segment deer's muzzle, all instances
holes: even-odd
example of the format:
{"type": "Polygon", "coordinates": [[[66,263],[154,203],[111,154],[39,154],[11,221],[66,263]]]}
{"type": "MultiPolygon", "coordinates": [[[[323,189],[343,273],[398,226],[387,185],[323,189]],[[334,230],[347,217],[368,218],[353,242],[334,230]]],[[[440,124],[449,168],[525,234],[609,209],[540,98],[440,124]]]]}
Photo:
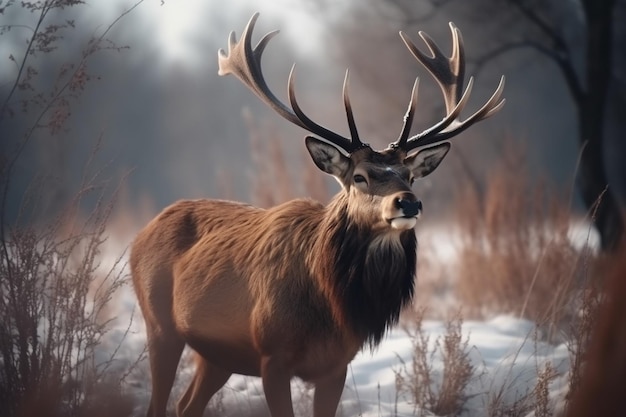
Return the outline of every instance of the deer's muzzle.
{"type": "Polygon", "coordinates": [[[402,211],[404,215],[403,217],[419,217],[422,210],[422,205],[421,201],[417,200],[413,201],[408,199],[398,198],[396,202],[397,207],[402,211]]]}
{"type": "Polygon", "coordinates": [[[415,226],[417,219],[420,215],[422,210],[422,204],[413,193],[405,192],[394,195],[388,204],[388,208],[384,215],[386,220],[393,229],[406,230],[413,228],[415,226]]]}

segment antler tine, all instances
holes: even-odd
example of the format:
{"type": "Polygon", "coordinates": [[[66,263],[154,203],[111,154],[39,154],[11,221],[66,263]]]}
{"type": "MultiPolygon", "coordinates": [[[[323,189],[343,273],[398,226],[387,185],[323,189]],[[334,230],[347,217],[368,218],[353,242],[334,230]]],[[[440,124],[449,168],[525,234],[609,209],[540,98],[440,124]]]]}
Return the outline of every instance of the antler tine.
{"type": "MultiPolygon", "coordinates": [[[[295,63],[290,72],[288,80],[288,97],[294,113],[295,115],[302,124],[298,125],[312,133],[316,134],[334,144],[348,153],[350,153],[359,148],[360,141],[358,138],[350,140],[338,134],[327,129],[311,120],[302,110],[297,101],[295,95],[295,63]]],[[[352,114],[348,114],[349,121],[352,114]]]]}
{"type": "Polygon", "coordinates": [[[490,116],[499,110],[504,105],[504,99],[500,100],[504,85],[504,76],[502,77],[499,85],[489,100],[476,112],[464,121],[459,120],[460,114],[468,102],[473,84],[473,77],[469,81],[467,87],[464,91],[463,86],[465,71],[465,56],[463,40],[460,30],[450,21],[449,25],[452,33],[452,53],[450,57],[446,57],[434,41],[425,33],[420,31],[419,35],[427,46],[432,56],[428,56],[418,49],[416,45],[401,31],[400,36],[409,50],[418,61],[428,70],[438,83],[443,94],[446,108],[446,117],[438,123],[422,132],[408,139],[401,145],[399,140],[393,145],[401,147],[407,152],[415,148],[439,142],[450,138],[460,133],[473,124],[490,116]]]}
{"type": "Polygon", "coordinates": [[[352,145],[356,148],[362,147],[364,145],[361,141],[359,137],[354,118],[348,92],[349,75],[349,71],[347,68],[345,75],[342,92],[343,94],[344,105],[346,110],[347,118],[352,140],[352,145]]]}
{"type": "Polygon", "coordinates": [[[278,30],[267,33],[259,42],[256,48],[252,49],[251,40],[252,32],[259,14],[255,13],[246,26],[242,35],[241,40],[237,42],[234,30],[229,35],[228,55],[221,48],[218,52],[218,61],[219,67],[218,74],[222,76],[224,75],[233,74],[249,88],[260,98],[273,109],[283,117],[295,124],[302,124],[295,116],[268,88],[260,69],[261,58],[264,50],[271,39],[280,32],[278,30]]]}
{"type": "MultiPolygon", "coordinates": [[[[351,140],[329,130],[314,122],[302,111],[295,98],[294,75],[295,64],[290,73],[288,83],[288,96],[292,109],[288,107],[274,95],[268,86],[264,78],[261,67],[262,54],[269,42],[279,31],[273,31],[266,34],[258,43],[256,47],[252,48],[251,38],[259,13],[255,13],[246,26],[239,42],[237,42],[235,33],[231,32],[229,38],[228,55],[221,48],[218,52],[219,75],[233,74],[265,103],[283,118],[312,133],[318,135],[348,153],[356,149],[362,145],[359,139],[351,140]]],[[[352,117],[351,112],[348,116],[349,123],[353,123],[352,117]]]]}
{"type": "MultiPolygon", "coordinates": [[[[504,75],[502,75],[498,86],[488,101],[477,111],[465,120],[461,121],[455,119],[448,127],[433,134],[429,134],[431,129],[429,129],[408,139],[407,148],[407,152],[417,147],[421,147],[437,143],[451,138],[459,134],[475,123],[488,118],[497,112],[504,106],[506,99],[500,99],[504,89],[505,79],[504,75]]],[[[473,78],[471,78],[463,97],[469,97],[469,91],[471,91],[471,86],[473,82],[473,78]]]]}
{"type": "Polygon", "coordinates": [[[419,83],[419,78],[416,78],[412,90],[411,97],[407,111],[404,117],[404,121],[403,128],[399,137],[397,141],[391,145],[392,147],[405,148],[410,132],[416,108],[419,83]]]}

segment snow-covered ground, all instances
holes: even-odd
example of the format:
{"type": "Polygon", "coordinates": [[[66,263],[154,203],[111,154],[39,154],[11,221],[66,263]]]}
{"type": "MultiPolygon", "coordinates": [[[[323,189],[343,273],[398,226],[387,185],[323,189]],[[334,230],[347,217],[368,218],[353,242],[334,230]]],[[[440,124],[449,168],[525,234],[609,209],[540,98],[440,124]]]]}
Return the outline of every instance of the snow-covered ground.
{"type": "MultiPolygon", "coordinates": [[[[566,391],[569,362],[569,353],[566,345],[552,345],[536,340],[534,323],[510,316],[499,316],[486,321],[468,321],[462,325],[463,340],[468,339],[468,353],[475,371],[466,391],[469,398],[464,416],[487,416],[487,406],[497,395],[502,394],[503,404],[510,404],[533,391],[538,373],[548,361],[558,374],[552,383],[550,389],[556,403],[562,402],[566,391]]],[[[396,390],[396,373],[410,371],[413,358],[413,344],[411,338],[405,330],[398,328],[391,331],[375,351],[365,350],[358,354],[350,366],[338,415],[372,417],[434,415],[427,413],[421,414],[410,394],[396,390]]],[[[219,416],[267,416],[260,378],[233,375],[221,392],[216,395],[211,406],[220,410],[219,416]]],[[[130,333],[122,345],[117,359],[132,361],[139,355],[145,344],[144,326],[139,312],[135,310],[135,316],[130,333]]],[[[138,414],[142,415],[149,397],[149,374],[145,361],[140,370],[130,377],[128,386],[143,404],[138,404],[138,414]]],[[[300,416],[311,416],[312,387],[294,379],[292,386],[292,394],[296,414],[300,416]]],[[[121,314],[118,318],[119,327],[113,331],[109,339],[112,347],[119,340],[126,329],[130,312],[135,306],[131,290],[122,297],[123,310],[128,313],[125,319],[121,314]]],[[[435,342],[446,334],[445,322],[425,320],[422,326],[424,332],[429,338],[430,350],[435,350],[435,342]]],[[[182,393],[193,372],[192,362],[183,360],[172,395],[174,403],[182,393]]],[[[433,355],[432,367],[435,380],[440,380],[444,366],[439,351],[433,355]]]]}
{"type": "MultiPolygon", "coordinates": [[[[476,321],[464,323],[462,327],[463,340],[468,339],[469,356],[474,367],[474,375],[465,394],[469,397],[464,416],[486,416],[489,402],[504,389],[504,403],[511,403],[530,393],[535,388],[538,371],[548,360],[561,376],[555,379],[551,388],[558,400],[567,383],[566,375],[569,365],[569,354],[566,345],[554,346],[536,341],[534,326],[531,322],[508,316],[500,316],[484,322],[476,321]]],[[[343,401],[344,416],[410,416],[421,415],[414,405],[414,399],[408,394],[396,391],[396,372],[403,367],[410,370],[413,358],[411,338],[402,329],[395,329],[388,336],[377,351],[372,354],[365,352],[360,353],[352,364],[343,401]]],[[[430,338],[431,352],[437,339],[442,340],[445,333],[445,323],[438,321],[424,321],[423,330],[430,338]]],[[[436,379],[441,378],[443,367],[441,354],[434,354],[432,368],[436,379]]]]}
{"type": "MultiPolygon", "coordinates": [[[[558,406],[564,399],[568,383],[569,353],[566,345],[551,345],[536,337],[537,333],[533,322],[506,315],[501,315],[485,321],[469,321],[462,324],[463,340],[468,340],[468,353],[475,371],[466,391],[468,398],[463,416],[488,416],[487,407],[498,395],[502,404],[511,404],[532,392],[535,387],[538,373],[548,362],[557,375],[550,384],[551,400],[558,406]]],[[[349,368],[338,415],[367,417],[433,415],[428,411],[417,408],[410,394],[396,389],[396,375],[410,370],[413,357],[413,342],[405,330],[397,328],[390,331],[378,348],[372,352],[367,349],[357,355],[349,368]]],[[[133,292],[129,285],[118,297],[116,326],[107,337],[108,343],[102,346],[102,360],[108,359],[111,351],[117,347],[126,331],[129,330],[117,354],[120,364],[131,362],[137,358],[145,345],[145,329],[133,292]],[[132,324],[128,327],[132,315],[132,324]]],[[[209,406],[220,411],[215,415],[234,416],[267,416],[261,381],[257,378],[233,375],[223,389],[213,399],[209,406]]],[[[132,374],[127,386],[140,400],[138,414],[143,415],[149,397],[150,381],[147,361],[143,361],[139,371],[132,374]]],[[[292,386],[294,408],[299,416],[311,416],[312,387],[294,379],[292,386]]],[[[445,321],[425,320],[421,327],[429,339],[430,350],[434,350],[436,341],[442,339],[446,332],[445,321]]],[[[173,405],[185,388],[193,372],[191,361],[182,361],[171,401],[173,405]]],[[[432,368],[436,384],[440,382],[443,372],[443,363],[440,353],[433,354],[432,368]]],[[[455,249],[449,246],[452,240],[448,234],[447,244],[434,245],[447,263],[455,256],[455,249]]],[[[573,227],[582,237],[572,239],[589,241],[589,228],[573,227]]]]}

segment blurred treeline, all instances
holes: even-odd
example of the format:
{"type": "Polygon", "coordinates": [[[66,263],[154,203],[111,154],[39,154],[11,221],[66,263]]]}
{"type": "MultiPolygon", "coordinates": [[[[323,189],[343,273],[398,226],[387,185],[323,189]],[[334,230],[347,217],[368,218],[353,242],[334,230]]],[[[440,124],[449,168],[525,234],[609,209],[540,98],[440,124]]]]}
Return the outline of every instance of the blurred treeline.
{"type": "MultiPolygon", "coordinates": [[[[155,211],[179,198],[224,197],[224,183],[230,188],[228,197],[251,201],[254,174],[250,145],[251,129],[265,129],[281,142],[294,174],[303,169],[304,132],[277,117],[233,77],[221,78],[217,75],[217,49],[226,48],[229,31],[233,30],[239,35],[253,11],[261,11],[255,39],[270,30],[281,29],[282,34],[272,41],[264,57],[264,70],[269,84],[286,100],[286,81],[292,62],[297,62],[297,95],[306,112],[321,124],[346,134],[347,130],[340,94],[344,69],[351,68],[351,98],[361,136],[377,148],[384,147],[398,136],[414,77],[421,78],[415,133],[443,118],[443,102],[436,84],[409,54],[396,32],[403,30],[421,47],[418,30],[426,31],[449,53],[450,37],[447,21],[454,21],[464,34],[468,75],[477,76],[468,112],[482,104],[496,87],[500,74],[506,74],[506,106],[496,117],[475,126],[458,138],[446,165],[418,186],[428,213],[441,213],[459,187],[481,187],[493,164],[512,141],[527,154],[530,166],[519,174],[541,177],[547,175],[563,190],[572,186],[579,149],[578,128],[579,114],[560,67],[540,48],[545,36],[534,22],[522,19],[515,3],[522,3],[549,25],[558,29],[577,73],[585,82],[583,2],[481,1],[438,0],[340,1],[313,0],[265,2],[237,1],[228,6],[221,2],[162,2],[145,1],[109,34],[116,46],[93,57],[85,71],[91,77],[80,97],[69,104],[66,124],[58,131],[38,129],[21,156],[11,185],[7,220],[15,216],[22,191],[36,174],[48,178],[47,203],[39,209],[52,212],[73,194],[81,168],[99,137],[103,141],[97,158],[112,180],[132,171],[125,181],[127,203],[132,207],[148,199],[155,211]],[[186,24],[187,36],[177,43],[163,41],[164,25],[181,18],[177,8],[192,8],[198,18],[186,24]],[[177,48],[188,52],[173,55],[177,48]]],[[[77,61],[92,33],[132,1],[113,2],[96,1],[57,12],[59,22],[73,22],[55,51],[33,57],[38,72],[31,77],[37,92],[51,90],[64,64],[77,61]]],[[[624,51],[626,1],[615,1],[610,89],[605,114],[605,169],[613,189],[624,197],[626,188],[623,158],[626,147],[623,138],[626,81],[624,51]]],[[[4,29],[0,37],[0,91],[4,99],[17,73],[16,60],[20,60],[35,15],[14,4],[0,14],[4,29]]],[[[50,114],[38,122],[32,107],[22,112],[22,102],[33,97],[29,90],[19,90],[10,104],[13,112],[3,115],[0,128],[2,153],[7,156],[31,125],[49,123],[50,114]]],[[[327,184],[332,193],[337,187],[331,182],[327,184]]]]}

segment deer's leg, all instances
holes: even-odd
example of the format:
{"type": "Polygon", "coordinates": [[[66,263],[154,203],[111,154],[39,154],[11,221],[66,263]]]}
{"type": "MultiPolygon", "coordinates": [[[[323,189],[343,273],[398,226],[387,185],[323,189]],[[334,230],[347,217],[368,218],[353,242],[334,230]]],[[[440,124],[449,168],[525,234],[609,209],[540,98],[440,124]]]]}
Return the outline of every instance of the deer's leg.
{"type": "Polygon", "coordinates": [[[272,356],[267,356],[262,358],[261,365],[261,373],[264,391],[267,403],[272,417],[294,417],[291,396],[290,382],[292,374],[285,366],[283,362],[272,356]]]}
{"type": "Polygon", "coordinates": [[[206,360],[198,354],[196,356],[196,370],[192,381],[177,405],[177,413],[179,417],[198,417],[202,416],[205,408],[210,399],[227,381],[231,374],[230,372],[217,367],[206,360]]]}
{"type": "Polygon", "coordinates": [[[314,417],[334,417],[344,388],[346,373],[345,369],[341,373],[320,381],[315,384],[314,403],[314,417]]]}
{"type": "Polygon", "coordinates": [[[150,331],[150,327],[148,325],[148,339],[149,357],[152,379],[152,393],[149,408],[147,414],[148,417],[165,417],[167,404],[175,377],[178,365],[185,343],[174,333],[166,333],[150,331]]]}

